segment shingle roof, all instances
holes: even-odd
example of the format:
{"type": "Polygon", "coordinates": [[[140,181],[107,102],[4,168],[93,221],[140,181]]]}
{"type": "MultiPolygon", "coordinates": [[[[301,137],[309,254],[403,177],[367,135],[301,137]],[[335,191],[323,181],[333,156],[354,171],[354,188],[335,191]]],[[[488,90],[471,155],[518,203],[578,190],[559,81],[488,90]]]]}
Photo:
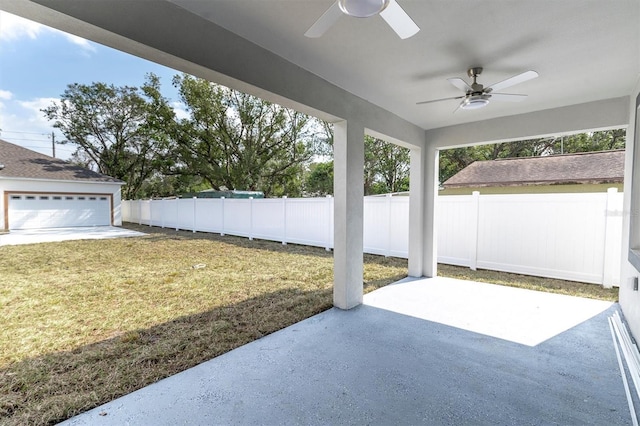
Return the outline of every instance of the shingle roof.
{"type": "Polygon", "coordinates": [[[443,183],[444,188],[534,185],[585,183],[622,183],[624,176],[624,150],[604,151],[539,157],[515,158],[474,162],[443,183]]]}
{"type": "Polygon", "coordinates": [[[73,181],[84,181],[103,182],[122,183],[122,181],[72,164],[68,162],[45,155],[19,146],[0,139],[0,162],[4,167],[0,172],[0,178],[18,178],[43,179],[73,181]]]}

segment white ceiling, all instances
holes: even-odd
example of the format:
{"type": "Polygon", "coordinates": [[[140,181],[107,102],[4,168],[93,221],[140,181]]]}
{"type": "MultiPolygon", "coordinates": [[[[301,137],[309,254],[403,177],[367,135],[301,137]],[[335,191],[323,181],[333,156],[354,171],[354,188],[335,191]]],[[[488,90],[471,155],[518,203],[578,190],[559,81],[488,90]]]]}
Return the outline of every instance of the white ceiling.
{"type": "Polygon", "coordinates": [[[423,128],[427,129],[628,95],[639,77],[640,63],[640,0],[536,0],[397,0],[422,30],[417,35],[402,41],[379,16],[363,19],[344,16],[321,39],[306,38],[303,34],[334,1],[326,0],[170,0],[176,4],[225,28],[350,92],[384,108],[423,128]],[[419,101],[456,96],[461,93],[445,80],[449,77],[461,77],[467,80],[466,69],[472,65],[486,68],[478,82],[488,85],[530,69],[537,71],[540,77],[504,91],[529,94],[529,98],[521,103],[492,103],[482,110],[453,112],[458,104],[455,100],[425,105],[415,105],[419,101]]]}

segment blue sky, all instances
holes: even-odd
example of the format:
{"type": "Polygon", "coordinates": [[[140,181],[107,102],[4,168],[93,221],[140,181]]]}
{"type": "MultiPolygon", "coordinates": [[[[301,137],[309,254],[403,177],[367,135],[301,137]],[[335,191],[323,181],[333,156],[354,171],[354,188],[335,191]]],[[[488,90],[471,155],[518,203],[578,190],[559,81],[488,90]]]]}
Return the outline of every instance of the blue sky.
{"type": "MultiPolygon", "coordinates": [[[[0,11],[0,138],[48,155],[52,154],[50,133],[55,130],[57,140],[65,139],[39,111],[57,100],[70,83],[90,84],[96,82],[118,85],[139,86],[143,84],[145,73],[152,72],[161,77],[163,95],[173,101],[177,101],[177,94],[171,83],[171,78],[177,71],[41,25],[0,11]]],[[[68,159],[74,149],[69,145],[56,145],[56,157],[68,159]]]]}

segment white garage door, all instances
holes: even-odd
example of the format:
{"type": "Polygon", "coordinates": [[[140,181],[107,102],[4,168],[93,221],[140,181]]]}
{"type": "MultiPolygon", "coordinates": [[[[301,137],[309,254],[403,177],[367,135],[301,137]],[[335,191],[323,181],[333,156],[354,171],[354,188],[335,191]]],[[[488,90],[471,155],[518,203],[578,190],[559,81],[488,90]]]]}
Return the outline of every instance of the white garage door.
{"type": "Polygon", "coordinates": [[[8,207],[9,229],[27,229],[50,228],[84,226],[107,226],[111,224],[110,200],[108,196],[94,195],[59,194],[11,194],[9,198],[8,207]]]}

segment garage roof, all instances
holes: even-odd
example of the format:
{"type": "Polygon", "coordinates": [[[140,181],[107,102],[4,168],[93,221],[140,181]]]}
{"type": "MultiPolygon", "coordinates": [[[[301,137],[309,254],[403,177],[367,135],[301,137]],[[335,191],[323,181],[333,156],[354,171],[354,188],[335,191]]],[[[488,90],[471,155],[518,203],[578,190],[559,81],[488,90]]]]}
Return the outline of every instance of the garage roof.
{"type": "Polygon", "coordinates": [[[124,183],[120,180],[74,165],[68,162],[45,155],[19,146],[0,139],[0,162],[4,167],[0,172],[0,178],[16,178],[79,181],[124,183]]]}
{"type": "Polygon", "coordinates": [[[443,185],[446,188],[476,187],[487,186],[501,186],[578,183],[623,183],[625,150],[612,150],[610,151],[591,152],[550,156],[519,158],[514,158],[474,162],[447,180],[443,185]]]}

